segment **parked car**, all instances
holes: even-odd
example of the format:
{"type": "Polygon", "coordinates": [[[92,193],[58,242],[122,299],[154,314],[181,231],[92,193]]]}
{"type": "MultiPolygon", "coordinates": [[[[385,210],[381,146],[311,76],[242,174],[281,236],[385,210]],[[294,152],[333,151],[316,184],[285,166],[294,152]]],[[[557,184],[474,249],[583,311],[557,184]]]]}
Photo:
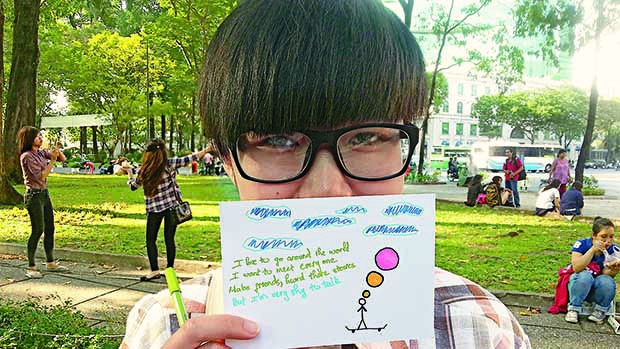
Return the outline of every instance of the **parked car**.
{"type": "Polygon", "coordinates": [[[597,168],[595,163],[592,161],[586,161],[584,165],[584,168],[588,169],[593,168],[591,169],[595,169],[597,168]]]}

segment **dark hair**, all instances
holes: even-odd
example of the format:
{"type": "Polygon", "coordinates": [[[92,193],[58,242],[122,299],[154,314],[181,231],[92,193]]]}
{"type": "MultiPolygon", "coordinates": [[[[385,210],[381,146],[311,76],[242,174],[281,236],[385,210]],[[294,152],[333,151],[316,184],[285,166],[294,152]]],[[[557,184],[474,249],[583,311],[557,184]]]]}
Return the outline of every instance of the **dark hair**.
{"type": "Polygon", "coordinates": [[[22,154],[26,152],[31,151],[33,146],[34,140],[40,132],[40,130],[34,127],[30,126],[24,126],[18,131],[18,135],[20,154],[22,154]]]}
{"type": "Polygon", "coordinates": [[[157,187],[161,182],[165,170],[168,164],[165,143],[162,139],[153,139],[148,142],[142,157],[142,164],[138,175],[136,179],[136,183],[143,185],[144,193],[146,197],[151,197],[157,194],[157,187]]]}
{"type": "Polygon", "coordinates": [[[574,183],[573,181],[572,188],[579,190],[581,190],[583,186],[582,182],[578,181],[575,181],[574,183]]]}
{"type": "Polygon", "coordinates": [[[560,180],[556,179],[553,179],[548,185],[544,187],[543,192],[553,188],[558,188],[562,185],[561,184],[560,180]]]}
{"type": "Polygon", "coordinates": [[[478,174],[474,176],[469,184],[470,187],[474,185],[480,184],[482,180],[483,176],[479,174],[478,174]]]}
{"type": "Polygon", "coordinates": [[[492,176],[492,182],[499,183],[497,182],[501,183],[502,177],[498,176],[494,176],[493,178],[492,176]]]}
{"type": "Polygon", "coordinates": [[[597,218],[594,218],[592,229],[593,233],[594,236],[598,234],[602,230],[610,227],[615,229],[615,226],[611,220],[607,218],[599,217],[595,217],[597,218]]]}
{"type": "Polygon", "coordinates": [[[561,154],[566,153],[566,150],[564,149],[559,149],[561,150],[558,150],[557,156],[558,158],[561,154]]]}
{"type": "Polygon", "coordinates": [[[307,0],[287,1],[255,0],[242,2],[221,24],[208,47],[201,75],[199,106],[204,129],[223,156],[231,143],[242,133],[252,131],[258,134],[283,133],[295,130],[332,128],[350,123],[369,121],[410,122],[425,112],[427,103],[427,86],[424,61],[420,48],[408,29],[397,16],[377,0],[307,0]]]}

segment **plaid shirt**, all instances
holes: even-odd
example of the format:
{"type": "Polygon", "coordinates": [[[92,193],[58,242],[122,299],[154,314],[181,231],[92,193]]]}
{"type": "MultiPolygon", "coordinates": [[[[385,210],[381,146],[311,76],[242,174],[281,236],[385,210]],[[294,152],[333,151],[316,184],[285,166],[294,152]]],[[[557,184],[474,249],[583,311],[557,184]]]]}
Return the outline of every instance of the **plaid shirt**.
{"type": "MultiPolygon", "coordinates": [[[[422,341],[412,340],[406,343],[410,349],[427,348],[447,349],[472,348],[478,349],[489,348],[517,348],[521,349],[532,348],[529,339],[511,312],[492,294],[471,281],[435,267],[435,284],[434,319],[435,337],[434,341],[422,341]]],[[[154,295],[145,296],[134,306],[128,317],[125,336],[120,349],[160,348],[178,327],[175,311],[168,291],[164,290],[154,295]]],[[[181,284],[185,304],[190,317],[198,317],[207,314],[223,313],[223,285],[221,268],[181,284]]],[[[390,343],[372,343],[349,345],[320,347],[334,349],[354,348],[363,349],[390,349],[390,343]]]]}
{"type": "MultiPolygon", "coordinates": [[[[151,197],[144,196],[145,204],[147,213],[156,213],[164,211],[176,205],[181,199],[181,193],[176,180],[176,170],[177,168],[186,166],[198,158],[198,152],[190,155],[182,157],[168,159],[168,166],[166,171],[164,171],[162,180],[158,186],[155,195],[151,197]]],[[[130,178],[127,183],[131,190],[134,191],[140,187],[135,178],[130,178]]]]}

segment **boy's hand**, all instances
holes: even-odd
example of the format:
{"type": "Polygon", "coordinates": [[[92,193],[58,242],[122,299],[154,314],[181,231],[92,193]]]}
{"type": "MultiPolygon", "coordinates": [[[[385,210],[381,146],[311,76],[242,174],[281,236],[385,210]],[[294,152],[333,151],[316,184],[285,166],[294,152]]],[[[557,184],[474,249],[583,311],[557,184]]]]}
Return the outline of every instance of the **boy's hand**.
{"type": "Polygon", "coordinates": [[[166,349],[179,348],[197,348],[203,343],[208,342],[209,348],[228,348],[222,344],[222,339],[251,339],[257,336],[260,330],[258,326],[255,322],[231,315],[213,315],[203,317],[193,318],[187,321],[165,344],[162,348],[166,349]]]}

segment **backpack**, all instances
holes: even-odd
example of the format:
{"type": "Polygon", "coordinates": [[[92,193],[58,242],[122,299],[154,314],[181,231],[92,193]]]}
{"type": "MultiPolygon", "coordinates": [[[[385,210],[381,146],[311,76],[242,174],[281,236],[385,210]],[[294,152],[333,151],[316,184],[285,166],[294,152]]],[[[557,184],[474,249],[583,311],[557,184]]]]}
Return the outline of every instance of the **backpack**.
{"type": "Polygon", "coordinates": [[[485,191],[486,195],[486,203],[490,206],[492,207],[500,205],[500,194],[497,185],[496,185],[492,183],[487,186],[487,187],[485,191]]]}

